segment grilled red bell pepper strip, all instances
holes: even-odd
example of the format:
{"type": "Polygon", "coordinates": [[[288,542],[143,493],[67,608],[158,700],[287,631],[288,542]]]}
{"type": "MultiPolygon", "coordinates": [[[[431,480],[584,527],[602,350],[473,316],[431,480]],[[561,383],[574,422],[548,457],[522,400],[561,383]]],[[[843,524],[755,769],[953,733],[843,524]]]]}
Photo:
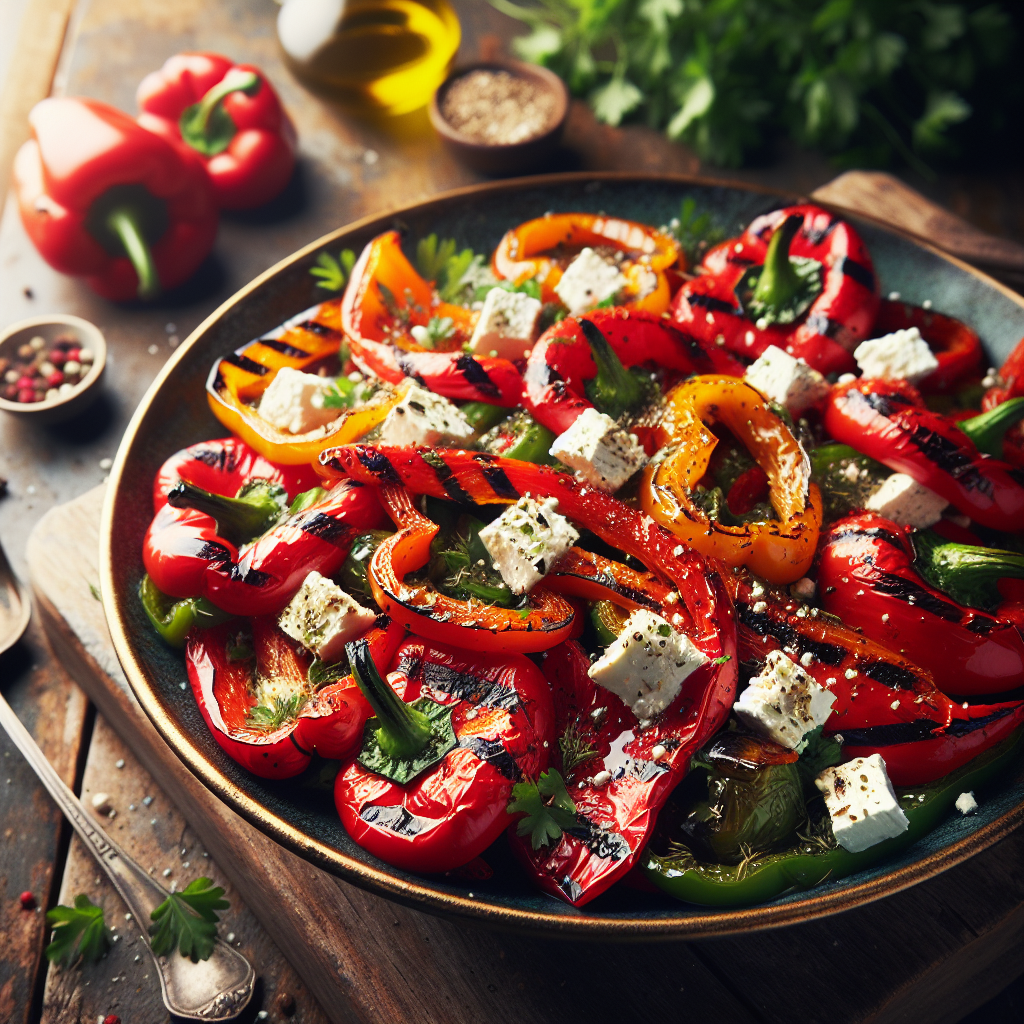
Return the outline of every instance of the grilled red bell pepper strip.
{"type": "Polygon", "coordinates": [[[215,53],[191,52],[174,55],[140,82],[136,97],[140,113],[138,124],[175,143],[183,142],[198,153],[204,162],[221,209],[246,209],[259,206],[275,197],[287,185],[295,165],[296,131],[272,86],[259,69],[251,65],[239,65],[215,53]]]}
{"type": "Polygon", "coordinates": [[[914,550],[904,530],[874,513],[860,513],[837,521],[825,537],[821,551],[818,584],[825,609],[842,617],[846,624],[862,628],[866,636],[886,646],[894,646],[914,662],[931,671],[940,690],[960,696],[1003,692],[1024,685],[1024,637],[1015,624],[960,604],[926,582],[914,565],[914,550]]]}
{"type": "Polygon", "coordinates": [[[435,873],[457,868],[473,860],[497,839],[511,819],[506,809],[513,785],[546,769],[554,735],[554,716],[549,688],[539,670],[523,655],[479,653],[410,637],[396,650],[387,676],[359,651],[360,644],[349,645],[350,659],[358,681],[377,714],[366,723],[362,753],[338,774],[333,795],[343,826],[355,842],[385,862],[412,872],[435,873]],[[448,734],[446,743],[432,737],[448,734]],[[434,729],[423,726],[426,717],[434,729]]]}
{"type": "MultiPolygon", "coordinates": [[[[368,567],[368,577],[376,602],[384,612],[416,634],[438,642],[446,642],[480,651],[513,651],[523,653],[545,650],[567,638],[573,628],[574,608],[567,600],[541,587],[536,588],[526,597],[526,605],[521,608],[505,608],[474,599],[464,601],[439,592],[428,582],[417,584],[406,582],[405,576],[429,562],[431,542],[440,528],[414,508],[409,491],[400,485],[385,483],[379,489],[380,499],[399,531],[383,541],[374,553],[368,567]]],[[[431,452],[424,452],[426,458],[439,458],[431,452]]]]}
{"type": "Polygon", "coordinates": [[[882,298],[870,336],[877,337],[916,326],[940,365],[919,383],[919,390],[931,394],[949,391],[959,384],[979,375],[982,368],[983,352],[980,339],[976,332],[959,320],[934,311],[902,302],[882,298]]]}
{"type": "MultiPolygon", "coordinates": [[[[628,373],[623,380],[622,367],[655,366],[685,375],[716,372],[742,376],[743,365],[721,349],[711,346],[706,350],[692,338],[660,316],[623,307],[614,307],[564,319],[547,330],[532,348],[523,377],[525,388],[523,403],[538,422],[559,435],[568,429],[582,411],[594,404],[587,391],[608,377],[608,387],[617,395],[640,386],[628,373]],[[605,353],[609,348],[615,359],[609,359],[605,353]]],[[[617,418],[617,411],[602,410],[617,418]]],[[[629,399],[619,398],[626,405],[629,399]]]]}
{"type": "MultiPolygon", "coordinates": [[[[308,672],[312,657],[276,627],[272,617],[255,618],[240,632],[238,621],[191,633],[186,644],[186,663],[189,680],[198,706],[215,740],[230,757],[259,777],[274,779],[289,778],[305,770],[314,751],[327,759],[349,758],[362,741],[363,727],[372,710],[351,675],[316,689],[309,681],[308,672]],[[257,687],[261,679],[293,695],[272,706],[258,704],[257,687]]],[[[372,629],[365,639],[375,661],[385,669],[405,632],[399,627],[372,629]]]]}
{"type": "MultiPolygon", "coordinates": [[[[982,399],[982,409],[988,411],[1012,399],[1024,397],[1024,339],[1022,338],[1001,367],[999,373],[999,383],[988,389],[982,399]]],[[[1016,466],[1024,466],[1024,424],[1017,424],[1006,433],[1003,439],[1002,456],[1006,461],[1016,466]]]]}
{"type": "Polygon", "coordinates": [[[894,785],[916,785],[932,781],[960,767],[1001,740],[1024,720],[1024,702],[964,707],[938,690],[931,673],[895,651],[896,640],[885,646],[791,598],[782,591],[763,586],[746,576],[732,575],[725,578],[735,604],[739,626],[739,660],[760,663],[768,652],[779,648],[837,697],[824,731],[842,734],[844,759],[880,752],[894,785]]]}
{"type": "Polygon", "coordinates": [[[476,315],[458,306],[438,301],[430,284],[422,279],[402,253],[398,233],[390,230],[369,243],[354,266],[341,305],[341,326],[348,341],[353,361],[364,371],[393,384],[411,376],[436,393],[452,399],[483,402],[508,407],[519,406],[522,395],[522,378],[514,363],[504,358],[474,357],[462,351],[462,344],[470,339],[476,315]],[[455,327],[445,343],[449,351],[429,350],[414,340],[409,330],[416,325],[425,326],[432,317],[450,317],[455,327]]]}
{"type": "Polygon", "coordinates": [[[981,454],[962,426],[926,408],[913,388],[903,382],[863,378],[851,384],[835,386],[828,400],[823,421],[827,434],[896,471],[906,473],[982,525],[1006,532],[1024,531],[1024,470],[981,454]]]}
{"type": "Polygon", "coordinates": [[[693,279],[683,284],[672,303],[673,321],[703,343],[718,343],[743,360],[755,360],[772,344],[789,352],[823,373],[855,370],[852,350],[869,335],[880,302],[872,263],[864,242],[848,223],[818,207],[807,204],[781,209],[754,219],[741,237],[724,242],[709,251],[693,279]],[[801,282],[791,258],[801,261],[805,274],[819,263],[818,284],[806,277],[801,282]]]}
{"type": "Polygon", "coordinates": [[[177,146],[145,130],[121,111],[95,100],[63,97],[45,99],[29,114],[33,137],[20,148],[15,161],[14,175],[22,221],[30,238],[44,259],[59,272],[83,277],[92,289],[113,302],[152,297],[189,279],[213,246],[219,218],[211,184],[199,157],[183,146],[177,146]]]}
{"type": "Polygon", "coordinates": [[[280,611],[313,569],[328,576],[342,565],[354,536],[387,523],[374,489],[342,481],[293,514],[284,514],[310,472],[308,467],[277,467],[255,454],[243,442],[228,438],[222,442],[205,442],[175,455],[157,477],[156,515],[146,534],[143,549],[144,566],[158,589],[171,597],[204,597],[223,611],[240,615],[261,615],[280,611]],[[274,497],[275,485],[285,493],[274,497]],[[240,499],[238,480],[243,479],[240,499]]]}
{"type": "Polygon", "coordinates": [[[619,267],[627,280],[625,306],[659,315],[667,311],[670,299],[670,285],[667,272],[685,260],[675,239],[640,223],[599,215],[580,213],[547,214],[524,223],[506,233],[495,250],[491,263],[494,275],[518,283],[533,279],[540,283],[542,301],[555,304],[561,301],[555,289],[569,263],[583,247],[613,248],[624,255],[619,267]]]}
{"type": "MultiPolygon", "coordinates": [[[[587,903],[632,870],[655,826],[657,815],[671,791],[687,773],[693,753],[724,724],[736,682],[728,667],[735,664],[734,634],[728,631],[720,638],[730,660],[723,665],[707,664],[691,675],[674,703],[644,728],[623,701],[588,678],[590,660],[580,644],[568,642],[548,652],[542,667],[554,695],[559,746],[554,755],[576,809],[576,823],[549,845],[538,847],[509,830],[511,847],[537,885],[578,907],[587,903]]],[[[714,583],[725,600],[720,577],[714,583]]]]}

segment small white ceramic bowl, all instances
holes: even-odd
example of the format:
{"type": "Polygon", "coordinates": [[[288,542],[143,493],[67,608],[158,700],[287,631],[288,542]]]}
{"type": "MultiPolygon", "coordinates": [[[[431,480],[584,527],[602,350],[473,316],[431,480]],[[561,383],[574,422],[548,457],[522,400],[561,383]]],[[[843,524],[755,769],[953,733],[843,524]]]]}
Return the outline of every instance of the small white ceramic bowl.
{"type": "Polygon", "coordinates": [[[98,397],[100,381],[104,373],[107,351],[104,335],[95,325],[79,317],[65,314],[51,314],[15,322],[0,333],[0,358],[17,359],[17,349],[39,335],[51,346],[58,337],[74,335],[82,347],[91,350],[94,356],[92,367],[69,394],[34,403],[22,403],[0,398],[0,410],[30,419],[39,424],[58,423],[82,412],[98,397]]]}

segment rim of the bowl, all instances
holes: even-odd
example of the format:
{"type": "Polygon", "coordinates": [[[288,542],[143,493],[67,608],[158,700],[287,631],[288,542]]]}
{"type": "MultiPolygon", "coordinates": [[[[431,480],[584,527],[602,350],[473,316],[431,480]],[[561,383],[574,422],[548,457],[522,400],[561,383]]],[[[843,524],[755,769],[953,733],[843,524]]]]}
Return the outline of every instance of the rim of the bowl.
{"type": "MultiPolygon", "coordinates": [[[[491,152],[497,154],[514,152],[550,138],[564,123],[568,116],[570,102],[568,90],[563,81],[555,73],[540,65],[528,64],[510,59],[495,58],[490,60],[482,59],[455,66],[431,97],[428,109],[429,116],[435,129],[451,141],[476,150],[491,152]],[[513,143],[490,143],[462,132],[449,122],[441,110],[441,103],[448,90],[455,81],[473,71],[487,69],[504,70],[516,75],[542,82],[558,99],[557,116],[539,133],[513,143]]],[[[452,195],[456,193],[448,192],[441,195],[452,195]]],[[[413,204],[417,209],[422,204],[413,204]]]]}
{"type": "MultiPolygon", "coordinates": [[[[629,172],[573,172],[482,183],[442,193],[427,200],[362,218],[316,239],[268,269],[219,306],[188,337],[161,370],[132,416],[116,455],[103,508],[100,531],[100,566],[102,599],[115,650],[132,689],[149,718],[183,763],[215,794],[258,829],[308,861],[356,885],[415,908],[443,916],[476,920],[480,923],[554,937],[613,941],[684,939],[765,930],[832,915],[883,898],[935,876],[991,846],[1024,822],[1024,801],[965,837],[881,876],[835,890],[766,906],[715,908],[674,916],[598,916],[582,911],[578,916],[490,904],[458,894],[439,891],[423,880],[399,878],[386,869],[367,864],[321,842],[272,813],[247,794],[239,793],[217,766],[192,746],[190,739],[165,710],[158,691],[149,684],[144,665],[134,651],[125,619],[121,616],[111,556],[112,533],[124,464],[148,409],[168,376],[201,336],[235,306],[284,269],[353,232],[388,228],[395,218],[412,211],[423,212],[472,197],[596,181],[729,188],[761,194],[785,202],[803,201],[801,196],[745,183],[677,174],[637,174],[629,172]]],[[[1024,298],[975,268],[920,239],[879,220],[831,203],[821,206],[864,221],[909,240],[1005,294],[1024,310],[1024,298]]]]}
{"type": "Polygon", "coordinates": [[[0,333],[0,349],[16,334],[24,330],[49,325],[61,325],[75,328],[98,341],[93,365],[88,374],[77,383],[71,393],[53,400],[24,404],[0,398],[0,410],[22,415],[52,411],[77,399],[94,385],[104,370],[107,354],[106,339],[101,329],[89,321],[72,314],[53,313],[22,319],[6,326],[0,333]]]}

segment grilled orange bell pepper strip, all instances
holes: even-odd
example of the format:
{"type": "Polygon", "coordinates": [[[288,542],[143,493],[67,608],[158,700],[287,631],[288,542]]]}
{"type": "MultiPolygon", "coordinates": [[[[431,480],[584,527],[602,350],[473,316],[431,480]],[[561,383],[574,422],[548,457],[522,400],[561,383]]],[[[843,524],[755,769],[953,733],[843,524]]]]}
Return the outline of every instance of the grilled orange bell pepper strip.
{"type": "Polygon", "coordinates": [[[694,549],[717,558],[730,567],[745,565],[771,583],[788,583],[805,575],[812,562],[822,522],[822,502],[818,486],[810,482],[811,470],[807,455],[784,422],[753,387],[737,379],[709,375],[696,377],[675,387],[667,396],[666,413],[655,435],[659,446],[672,445],[668,454],[647,466],[640,489],[641,506],[647,513],[694,549]],[[768,476],[770,500],[780,519],[731,527],[711,520],[692,500],[691,490],[705,474],[718,440],[708,427],[716,422],[725,425],[748,449],[768,476]]]}
{"type": "Polygon", "coordinates": [[[550,214],[527,222],[506,233],[492,256],[492,270],[498,277],[518,283],[531,279],[539,280],[543,302],[559,302],[555,289],[567,265],[582,247],[612,247],[626,254],[620,268],[628,282],[623,305],[659,314],[667,312],[670,302],[670,285],[665,271],[684,260],[676,240],[645,225],[621,219],[582,213],[550,214]]]}
{"type": "Polygon", "coordinates": [[[567,600],[538,586],[530,593],[525,608],[504,608],[474,600],[466,601],[440,593],[431,584],[406,582],[405,576],[429,562],[431,542],[440,528],[416,510],[407,490],[399,484],[387,483],[380,487],[378,496],[399,530],[382,543],[371,558],[367,575],[375,600],[383,611],[414,633],[427,639],[483,651],[536,652],[548,649],[570,637],[576,610],[567,600]]]}
{"type": "Polygon", "coordinates": [[[522,392],[521,375],[512,362],[502,358],[476,357],[463,352],[462,345],[470,339],[478,314],[459,306],[440,302],[430,283],[423,280],[403,254],[398,233],[390,230],[369,242],[353,268],[341,305],[341,326],[347,339],[354,362],[365,371],[393,384],[412,376],[436,393],[452,399],[486,402],[511,408],[519,404],[522,392]],[[452,319],[452,333],[428,349],[412,338],[412,326],[426,326],[432,317],[452,319]]]}
{"type": "Polygon", "coordinates": [[[286,325],[280,335],[255,339],[214,364],[207,380],[207,397],[212,412],[223,425],[266,458],[281,465],[315,464],[320,451],[327,447],[359,439],[382,422],[391,407],[402,399],[401,391],[355,410],[342,410],[338,419],[311,438],[304,435],[292,435],[276,427],[258,414],[255,406],[280,369],[286,367],[308,372],[339,353],[343,339],[339,328],[339,301],[333,300],[300,314],[286,325]]]}

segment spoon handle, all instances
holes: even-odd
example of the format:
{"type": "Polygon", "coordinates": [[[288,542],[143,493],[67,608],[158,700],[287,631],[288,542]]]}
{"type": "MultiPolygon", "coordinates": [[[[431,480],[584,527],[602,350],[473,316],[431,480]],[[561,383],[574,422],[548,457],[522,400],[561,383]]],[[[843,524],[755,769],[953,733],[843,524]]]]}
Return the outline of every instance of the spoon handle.
{"type": "MultiPolygon", "coordinates": [[[[109,877],[134,917],[148,947],[149,939],[145,926],[152,911],[170,895],[115,843],[95,821],[59,776],[4,698],[0,694],[0,724],[26,759],[72,826],[109,877]]],[[[255,980],[253,968],[243,956],[218,938],[213,957],[196,965],[180,956],[154,957],[165,1004],[170,1012],[186,1019],[206,1021],[225,1020],[238,1014],[251,997],[255,980]]]]}

